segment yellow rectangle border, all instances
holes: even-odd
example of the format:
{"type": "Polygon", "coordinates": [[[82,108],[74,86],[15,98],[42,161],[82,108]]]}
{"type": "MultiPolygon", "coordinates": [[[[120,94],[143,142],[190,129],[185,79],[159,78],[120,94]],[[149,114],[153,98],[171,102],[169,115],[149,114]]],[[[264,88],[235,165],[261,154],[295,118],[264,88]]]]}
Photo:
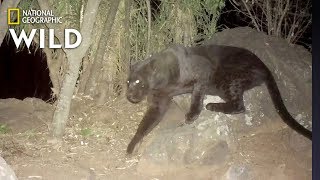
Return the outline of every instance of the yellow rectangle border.
{"type": "Polygon", "coordinates": [[[20,9],[18,8],[8,8],[7,13],[7,18],[8,16],[7,22],[8,20],[8,25],[19,25],[20,23],[20,9]],[[13,22],[9,21],[11,20],[11,11],[17,11],[17,22],[13,22]]]}

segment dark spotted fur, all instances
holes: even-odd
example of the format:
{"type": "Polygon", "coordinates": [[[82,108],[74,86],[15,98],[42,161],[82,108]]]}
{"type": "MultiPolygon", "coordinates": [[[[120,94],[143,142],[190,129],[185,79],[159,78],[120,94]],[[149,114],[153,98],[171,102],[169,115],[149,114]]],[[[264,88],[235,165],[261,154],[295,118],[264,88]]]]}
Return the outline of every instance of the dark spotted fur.
{"type": "Polygon", "coordinates": [[[133,152],[135,145],[159,123],[167,110],[173,96],[188,93],[192,93],[191,104],[189,111],[185,116],[185,123],[191,123],[198,118],[203,106],[203,100],[205,95],[216,95],[221,97],[226,103],[210,103],[206,105],[206,109],[213,111],[229,114],[235,114],[244,112],[245,110],[243,99],[243,93],[247,90],[265,83],[271,96],[272,100],[277,111],[286,124],[301,134],[310,139],[312,138],[312,133],[301,125],[290,115],[285,106],[276,83],[270,71],[258,57],[246,49],[228,46],[208,45],[187,48],[180,46],[174,46],[133,65],[129,74],[127,92],[127,99],[133,103],[140,103],[146,96],[149,104],[148,110],[139,125],[135,135],[128,146],[127,151],[129,154],[133,152]]]}

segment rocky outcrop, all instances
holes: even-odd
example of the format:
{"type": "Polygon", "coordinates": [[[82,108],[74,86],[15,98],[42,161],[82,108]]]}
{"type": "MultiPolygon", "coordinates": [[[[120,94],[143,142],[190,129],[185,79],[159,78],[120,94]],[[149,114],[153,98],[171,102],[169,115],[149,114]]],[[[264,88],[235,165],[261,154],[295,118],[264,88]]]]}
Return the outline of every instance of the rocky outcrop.
{"type": "MultiPolygon", "coordinates": [[[[271,177],[283,179],[307,179],[311,177],[311,142],[286,126],[274,109],[271,99],[264,85],[248,91],[244,95],[246,113],[235,115],[229,115],[203,110],[199,118],[191,125],[184,125],[184,114],[188,107],[190,96],[186,95],[175,97],[176,102],[165,116],[158,129],[154,130],[152,135],[148,136],[139,148],[142,154],[138,166],[138,172],[169,178],[200,179],[256,179],[260,177],[271,177]]],[[[249,28],[236,28],[226,30],[218,33],[206,43],[237,46],[249,49],[262,59],[267,66],[273,71],[283,98],[289,111],[304,126],[311,129],[311,98],[311,54],[301,47],[290,45],[284,40],[269,36],[249,28]]],[[[222,101],[219,97],[207,96],[204,103],[222,101]]]]}

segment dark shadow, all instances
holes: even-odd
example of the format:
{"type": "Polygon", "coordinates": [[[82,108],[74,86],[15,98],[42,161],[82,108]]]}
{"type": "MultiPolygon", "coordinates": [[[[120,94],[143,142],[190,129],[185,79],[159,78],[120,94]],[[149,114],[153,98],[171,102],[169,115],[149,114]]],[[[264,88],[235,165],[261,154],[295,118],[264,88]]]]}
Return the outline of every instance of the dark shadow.
{"type": "Polygon", "coordinates": [[[45,54],[42,49],[38,49],[37,50],[35,46],[31,46],[29,51],[26,47],[18,51],[12,38],[9,38],[7,34],[0,48],[0,98],[12,98],[23,99],[27,97],[34,97],[39,98],[45,101],[50,101],[52,90],[52,83],[50,79],[49,72],[47,65],[47,60],[45,54]]]}
{"type": "MultiPolygon", "coordinates": [[[[241,13],[237,10],[234,7],[230,2],[230,0],[226,0],[225,2],[225,6],[221,11],[221,13],[217,22],[218,31],[222,31],[223,29],[230,28],[241,27],[248,26],[252,28],[255,28],[250,18],[241,13]]],[[[304,47],[310,51],[311,50],[312,38],[312,25],[309,25],[304,32],[301,37],[297,40],[296,44],[304,46],[304,47]]],[[[267,27],[265,26],[264,25],[262,31],[267,32],[267,27]]],[[[283,27],[283,31],[289,32],[288,31],[290,30],[286,29],[288,27],[283,27]]],[[[302,3],[307,3],[307,1],[299,1],[302,3]]],[[[266,18],[264,15],[263,17],[258,17],[262,19],[266,18]]],[[[310,11],[311,14],[312,7],[310,7],[309,11],[310,11]]],[[[291,7],[295,9],[295,6],[291,7]]],[[[262,14],[256,14],[259,16],[262,14]]],[[[256,8],[261,8],[257,6],[256,8]]],[[[260,12],[262,11],[261,9],[260,12]]],[[[293,18],[295,17],[290,17],[293,18]]]]}

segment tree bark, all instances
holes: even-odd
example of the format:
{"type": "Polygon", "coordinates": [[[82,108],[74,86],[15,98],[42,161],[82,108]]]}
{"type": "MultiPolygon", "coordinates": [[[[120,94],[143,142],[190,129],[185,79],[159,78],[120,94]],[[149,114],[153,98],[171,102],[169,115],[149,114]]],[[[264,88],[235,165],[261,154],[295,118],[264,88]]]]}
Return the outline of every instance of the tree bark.
{"type": "Polygon", "coordinates": [[[121,1],[117,0],[113,0],[111,3],[108,15],[105,23],[104,24],[103,30],[104,32],[100,39],[98,49],[94,59],[94,61],[91,67],[90,74],[90,75],[87,82],[85,90],[85,94],[93,94],[93,92],[96,88],[96,83],[99,72],[101,72],[102,63],[103,61],[104,55],[106,52],[107,47],[113,24],[114,24],[115,17],[118,10],[119,2],[121,1]]]}
{"type": "MultiPolygon", "coordinates": [[[[123,22],[123,30],[124,36],[122,36],[122,40],[121,57],[121,61],[123,66],[123,71],[127,72],[130,68],[131,63],[130,62],[130,38],[129,40],[130,32],[130,14],[131,4],[131,0],[125,0],[125,4],[124,6],[125,12],[123,22]]],[[[125,85],[125,84],[126,83],[122,84],[125,85]]]]}
{"type": "Polygon", "coordinates": [[[122,55],[121,57],[126,63],[130,63],[130,43],[129,39],[130,29],[130,16],[131,4],[131,0],[125,0],[125,17],[123,23],[125,34],[123,40],[124,47],[122,51],[122,55]]]}
{"type": "Polygon", "coordinates": [[[20,1],[21,0],[5,0],[1,3],[0,8],[0,45],[1,45],[4,39],[8,29],[7,18],[7,9],[10,8],[16,8],[20,1]]]}
{"type": "Polygon", "coordinates": [[[147,9],[148,19],[148,29],[147,40],[147,44],[146,55],[148,56],[150,52],[150,47],[151,41],[150,43],[151,33],[151,9],[150,0],[146,0],[147,9]]]}
{"type": "Polygon", "coordinates": [[[57,106],[54,113],[53,118],[53,136],[59,138],[63,136],[66,124],[68,119],[70,108],[72,98],[78,76],[79,76],[79,71],[81,64],[82,59],[85,55],[91,43],[90,41],[91,39],[92,31],[94,28],[94,24],[100,2],[100,0],[88,0],[87,5],[84,16],[82,25],[80,29],[80,33],[82,34],[82,41],[81,45],[77,48],[73,49],[65,49],[66,54],[69,64],[69,66],[63,82],[59,97],[58,96],[57,106]]]}

